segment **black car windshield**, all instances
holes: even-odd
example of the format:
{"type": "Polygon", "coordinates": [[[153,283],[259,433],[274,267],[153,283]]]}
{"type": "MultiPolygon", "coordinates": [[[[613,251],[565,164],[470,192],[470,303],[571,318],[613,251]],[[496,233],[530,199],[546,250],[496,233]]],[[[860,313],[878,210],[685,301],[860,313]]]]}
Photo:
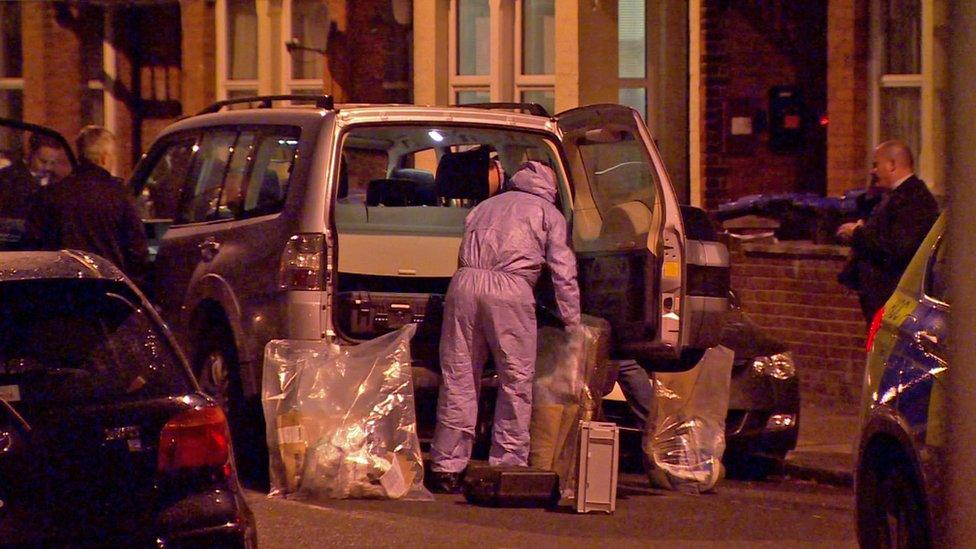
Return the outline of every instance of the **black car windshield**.
{"type": "Polygon", "coordinates": [[[0,283],[0,396],[9,402],[38,403],[55,403],[110,402],[185,394],[193,389],[188,374],[157,324],[142,308],[138,297],[123,284],[117,281],[56,279],[19,281],[0,283]]]}

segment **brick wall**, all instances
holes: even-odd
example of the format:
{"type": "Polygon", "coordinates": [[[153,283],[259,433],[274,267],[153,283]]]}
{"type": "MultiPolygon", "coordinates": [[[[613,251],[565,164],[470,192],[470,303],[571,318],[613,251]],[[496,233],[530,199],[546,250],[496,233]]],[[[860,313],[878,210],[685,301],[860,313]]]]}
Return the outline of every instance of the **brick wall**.
{"type": "Polygon", "coordinates": [[[840,194],[849,189],[862,187],[866,182],[868,170],[867,115],[869,40],[868,6],[866,0],[830,0],[828,7],[828,62],[827,79],[829,124],[827,142],[827,189],[830,194],[840,194]]]}
{"type": "Polygon", "coordinates": [[[834,246],[815,246],[809,243],[751,244],[730,243],[732,287],[736,289],[745,311],[771,335],[787,343],[793,353],[801,383],[801,398],[804,403],[842,409],[853,413],[857,409],[865,361],[864,345],[866,328],[855,294],[839,285],[835,280],[846,259],[846,248],[834,246]]]}
{"type": "Polygon", "coordinates": [[[826,69],[826,12],[822,2],[800,2],[704,0],[702,11],[703,46],[702,77],[705,90],[704,128],[704,200],[707,208],[749,194],[808,190],[823,191],[825,175],[825,130],[816,124],[817,115],[826,109],[825,73],[826,69]],[[767,111],[769,89],[780,85],[797,85],[804,96],[809,112],[805,143],[801,150],[788,153],[774,153],[769,148],[769,134],[760,124],[767,111]],[[752,116],[754,136],[751,151],[734,150],[728,143],[728,121],[733,108],[736,116],[752,116]]]}

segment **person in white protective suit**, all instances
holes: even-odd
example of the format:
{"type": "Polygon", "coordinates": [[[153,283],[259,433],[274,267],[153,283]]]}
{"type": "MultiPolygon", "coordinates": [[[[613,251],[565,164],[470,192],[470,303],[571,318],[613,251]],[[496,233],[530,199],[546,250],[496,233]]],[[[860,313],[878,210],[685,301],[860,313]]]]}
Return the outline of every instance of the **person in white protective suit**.
{"type": "Polygon", "coordinates": [[[554,170],[538,161],[526,162],[505,184],[503,192],[480,203],[467,216],[459,256],[459,269],[453,277],[446,298],[440,346],[442,377],[438,402],[437,423],[431,449],[432,465],[427,484],[436,492],[456,492],[471,454],[477,420],[479,381],[490,352],[499,376],[489,464],[526,466],[529,452],[529,429],[532,407],[532,388],[537,350],[537,332],[534,287],[545,265],[550,269],[559,315],[568,329],[580,326],[580,306],[576,259],[569,243],[566,219],[556,206],[557,188],[554,170]]]}

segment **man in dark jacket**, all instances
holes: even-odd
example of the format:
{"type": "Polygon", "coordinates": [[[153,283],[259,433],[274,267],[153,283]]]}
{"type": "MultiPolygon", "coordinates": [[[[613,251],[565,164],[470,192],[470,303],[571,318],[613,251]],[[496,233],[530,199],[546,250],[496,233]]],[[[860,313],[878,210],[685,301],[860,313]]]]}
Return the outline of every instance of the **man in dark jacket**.
{"type": "Polygon", "coordinates": [[[148,261],[148,245],[143,225],[122,182],[108,173],[115,160],[115,140],[113,135],[102,127],[88,126],[81,131],[76,142],[80,160],[78,167],[69,177],[40,189],[33,203],[27,221],[27,238],[33,247],[50,250],[69,248],[95,253],[111,261],[138,284],[143,281],[148,261]]]}
{"type": "Polygon", "coordinates": [[[453,277],[446,298],[440,346],[442,375],[435,432],[431,447],[432,473],[428,483],[435,491],[456,492],[459,478],[469,461],[474,438],[478,404],[478,383],[489,352],[494,358],[499,380],[489,464],[527,466],[529,447],[529,426],[532,409],[532,388],[537,350],[537,334],[534,287],[545,265],[549,267],[561,320],[571,329],[577,329],[581,320],[576,260],[568,241],[567,222],[556,205],[557,187],[553,170],[540,162],[526,162],[506,183],[504,192],[479,204],[467,216],[459,256],[460,268],[453,277]]]}
{"type": "Polygon", "coordinates": [[[878,145],[874,152],[872,174],[878,186],[889,191],[867,219],[842,225],[836,233],[839,240],[850,243],[851,253],[847,266],[839,276],[840,282],[858,293],[863,314],[868,323],[894,292],[905,269],[938,216],[939,209],[936,201],[924,182],[915,176],[913,156],[907,145],[899,141],[888,141],[878,145]]]}

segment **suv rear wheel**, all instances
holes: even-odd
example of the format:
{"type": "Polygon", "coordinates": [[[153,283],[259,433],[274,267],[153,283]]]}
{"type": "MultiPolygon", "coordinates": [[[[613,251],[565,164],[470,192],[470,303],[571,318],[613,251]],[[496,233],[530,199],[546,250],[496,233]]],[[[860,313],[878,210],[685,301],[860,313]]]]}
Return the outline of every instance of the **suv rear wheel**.
{"type": "Polygon", "coordinates": [[[233,442],[235,459],[239,471],[246,480],[258,479],[263,472],[262,467],[265,463],[259,456],[265,453],[263,439],[253,422],[244,398],[240,372],[240,366],[232,334],[225,324],[217,322],[202,326],[198,335],[193,364],[196,377],[202,390],[220,404],[227,416],[233,442]]]}

